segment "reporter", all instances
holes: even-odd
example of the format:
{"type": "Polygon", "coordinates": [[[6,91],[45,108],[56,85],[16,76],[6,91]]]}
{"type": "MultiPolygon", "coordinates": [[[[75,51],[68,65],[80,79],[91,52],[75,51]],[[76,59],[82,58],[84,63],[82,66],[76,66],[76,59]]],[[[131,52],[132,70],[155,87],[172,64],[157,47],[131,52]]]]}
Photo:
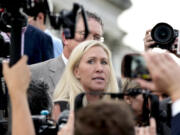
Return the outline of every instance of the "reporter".
{"type": "Polygon", "coordinates": [[[53,106],[51,98],[48,92],[49,87],[48,87],[47,83],[44,82],[40,80],[31,80],[31,83],[30,81],[29,87],[27,91],[27,97],[30,110],[32,116],[33,115],[40,115],[42,110],[48,110],[50,113],[52,110],[52,104],[53,106]]]}
{"type": "Polygon", "coordinates": [[[157,90],[161,92],[165,92],[170,95],[173,101],[177,100],[180,96],[178,96],[180,93],[180,92],[178,89],[180,88],[180,84],[178,83],[180,79],[180,72],[180,68],[178,64],[172,59],[169,53],[160,53],[148,52],[144,54],[143,54],[146,61],[147,65],[148,68],[153,81],[152,82],[148,82],[144,80],[139,80],[138,78],[138,81],[142,87],[148,88],[152,90],[157,90]]]}
{"type": "Polygon", "coordinates": [[[27,98],[26,95],[27,89],[29,85],[30,79],[30,73],[29,69],[27,65],[27,57],[25,56],[23,56],[16,64],[11,67],[10,68],[7,62],[3,62],[3,72],[4,78],[7,84],[8,90],[10,96],[12,107],[12,134],[15,135],[33,135],[35,134],[33,125],[32,120],[30,117],[30,112],[28,106],[27,98]]]}
{"type": "Polygon", "coordinates": [[[134,118],[129,106],[123,101],[114,101],[109,100],[107,101],[103,101],[101,100],[88,105],[86,107],[79,109],[75,114],[75,118],[76,116],[75,122],[74,135],[133,135],[135,134],[134,127],[134,118]]]}
{"type": "Polygon", "coordinates": [[[124,100],[132,109],[135,116],[135,121],[136,126],[142,126],[147,124],[147,122],[149,122],[147,118],[144,118],[143,111],[143,108],[144,100],[142,92],[143,90],[138,83],[131,79],[125,79],[124,77],[123,82],[122,88],[124,95],[125,93],[124,100]]]}
{"type": "Polygon", "coordinates": [[[173,103],[172,106],[172,115],[173,117],[171,121],[172,131],[171,135],[178,135],[180,134],[180,130],[178,125],[180,124],[179,119],[180,121],[180,110],[179,105],[180,107],[180,85],[179,80],[180,82],[180,66],[171,58],[169,53],[164,53],[162,54],[150,52],[148,52],[144,54],[145,61],[146,60],[149,71],[152,78],[152,82],[148,82],[144,80],[138,79],[137,80],[142,87],[147,88],[152,90],[161,91],[165,92],[169,94],[171,98],[173,103]]]}
{"type": "Polygon", "coordinates": [[[119,101],[119,102],[111,100],[107,100],[109,101],[101,101],[95,102],[84,107],[75,112],[75,116],[76,118],[74,122],[74,114],[72,113],[70,114],[69,119],[67,123],[58,133],[58,135],[106,135],[134,135],[135,133],[134,124],[134,120],[133,115],[128,105],[123,101],[119,101]]]}
{"type": "MultiPolygon", "coordinates": [[[[144,42],[144,51],[148,51],[149,49],[153,49],[150,47],[156,43],[152,38],[151,33],[152,29],[148,29],[145,34],[145,36],[143,40],[144,42]]],[[[174,42],[175,43],[172,43],[171,49],[169,51],[173,53],[179,57],[178,53],[177,55],[177,50],[178,38],[176,38],[174,42]]]]}

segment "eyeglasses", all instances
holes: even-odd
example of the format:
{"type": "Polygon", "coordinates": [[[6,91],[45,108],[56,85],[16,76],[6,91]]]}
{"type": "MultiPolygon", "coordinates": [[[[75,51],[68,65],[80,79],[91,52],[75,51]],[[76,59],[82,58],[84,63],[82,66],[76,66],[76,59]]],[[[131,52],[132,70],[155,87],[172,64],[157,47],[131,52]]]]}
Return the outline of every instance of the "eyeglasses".
{"type": "MultiPolygon", "coordinates": [[[[93,40],[100,41],[100,42],[104,42],[104,37],[101,36],[101,35],[89,33],[89,34],[87,38],[91,37],[92,35],[93,39],[93,40]]],[[[80,41],[84,41],[85,39],[84,40],[85,32],[83,31],[76,31],[76,33],[80,36],[77,36],[76,40],[80,41]]]]}

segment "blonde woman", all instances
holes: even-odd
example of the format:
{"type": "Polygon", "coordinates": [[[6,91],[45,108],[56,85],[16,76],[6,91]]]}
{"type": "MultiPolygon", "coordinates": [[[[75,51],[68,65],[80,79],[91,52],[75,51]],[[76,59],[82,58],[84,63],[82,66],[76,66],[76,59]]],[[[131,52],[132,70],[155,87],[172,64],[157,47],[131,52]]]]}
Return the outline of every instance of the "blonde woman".
{"type": "MultiPolygon", "coordinates": [[[[82,92],[100,91],[109,92],[118,92],[118,88],[117,81],[115,76],[113,67],[112,65],[111,54],[109,50],[106,45],[101,42],[92,40],[88,41],[83,42],[76,47],[73,51],[69,59],[68,63],[60,81],[59,82],[56,87],[53,98],[55,103],[58,102],[68,102],[70,106],[70,110],[74,110],[74,100],[77,95],[82,92]]],[[[55,104],[53,111],[54,117],[56,120],[62,110],[61,108],[61,104],[55,104]]],[[[88,102],[94,101],[93,97],[89,96],[91,97],[86,97],[88,102]]]]}

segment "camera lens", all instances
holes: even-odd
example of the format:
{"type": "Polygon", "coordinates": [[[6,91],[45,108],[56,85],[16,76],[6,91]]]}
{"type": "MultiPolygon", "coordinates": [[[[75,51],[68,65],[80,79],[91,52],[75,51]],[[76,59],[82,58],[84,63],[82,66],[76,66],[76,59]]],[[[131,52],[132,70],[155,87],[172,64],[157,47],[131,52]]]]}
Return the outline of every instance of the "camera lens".
{"type": "Polygon", "coordinates": [[[174,31],[173,29],[169,24],[165,23],[158,23],[152,30],[151,35],[153,40],[161,44],[169,44],[167,43],[172,42],[173,39],[174,41],[174,31]]]}

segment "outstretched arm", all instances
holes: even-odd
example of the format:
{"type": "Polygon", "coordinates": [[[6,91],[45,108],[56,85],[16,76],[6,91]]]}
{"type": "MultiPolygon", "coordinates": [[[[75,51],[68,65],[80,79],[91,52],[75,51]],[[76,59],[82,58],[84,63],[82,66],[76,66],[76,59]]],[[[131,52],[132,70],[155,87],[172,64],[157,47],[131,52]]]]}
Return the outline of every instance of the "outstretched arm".
{"type": "Polygon", "coordinates": [[[28,67],[26,63],[27,63],[27,57],[25,56],[23,56],[16,64],[11,67],[10,68],[7,62],[3,62],[3,72],[4,78],[6,82],[8,89],[12,106],[12,134],[15,135],[35,135],[35,133],[32,120],[31,117],[28,105],[26,94],[27,89],[29,85],[30,79],[30,72],[28,67]]]}

